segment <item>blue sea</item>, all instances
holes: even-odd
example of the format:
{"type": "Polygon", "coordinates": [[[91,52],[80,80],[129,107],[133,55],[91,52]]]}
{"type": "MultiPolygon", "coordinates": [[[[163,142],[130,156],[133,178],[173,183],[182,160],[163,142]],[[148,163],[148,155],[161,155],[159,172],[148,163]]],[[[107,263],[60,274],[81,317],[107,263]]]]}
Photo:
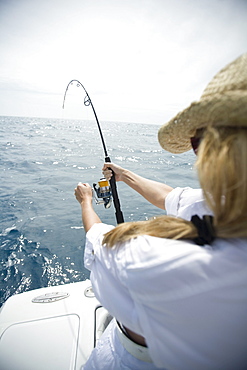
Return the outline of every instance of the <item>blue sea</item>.
{"type": "MultiPolygon", "coordinates": [[[[1,155],[0,159],[1,177],[1,221],[0,238],[1,242],[0,255],[0,306],[9,297],[14,294],[37,288],[75,282],[89,278],[89,271],[83,267],[83,257],[85,234],[81,222],[80,207],[74,196],[74,189],[79,182],[97,183],[102,175],[102,168],[104,161],[104,153],[97,126],[95,121],[18,117],[0,117],[0,136],[1,155]]],[[[157,134],[159,126],[155,125],[116,122],[100,122],[111,161],[116,163],[148,178],[166,183],[174,187],[179,186],[199,187],[194,168],[195,158],[193,151],[177,155],[166,152],[158,145],[157,134]]],[[[125,221],[142,220],[164,212],[150,204],[139,195],[123,183],[117,183],[118,192],[125,221]]],[[[116,225],[114,206],[107,210],[102,205],[94,205],[103,222],[116,225]]]]}

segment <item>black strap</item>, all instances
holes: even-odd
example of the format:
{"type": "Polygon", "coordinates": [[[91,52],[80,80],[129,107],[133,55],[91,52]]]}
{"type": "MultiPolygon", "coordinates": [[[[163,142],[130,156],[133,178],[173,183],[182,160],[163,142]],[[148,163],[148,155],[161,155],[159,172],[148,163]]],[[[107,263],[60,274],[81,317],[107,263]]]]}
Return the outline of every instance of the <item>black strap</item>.
{"type": "Polygon", "coordinates": [[[214,241],[215,237],[215,230],[213,224],[213,216],[208,215],[204,215],[202,219],[197,215],[195,215],[191,217],[191,221],[194,225],[196,228],[198,232],[198,236],[194,239],[193,239],[196,244],[201,246],[205,244],[210,244],[214,241]]]}

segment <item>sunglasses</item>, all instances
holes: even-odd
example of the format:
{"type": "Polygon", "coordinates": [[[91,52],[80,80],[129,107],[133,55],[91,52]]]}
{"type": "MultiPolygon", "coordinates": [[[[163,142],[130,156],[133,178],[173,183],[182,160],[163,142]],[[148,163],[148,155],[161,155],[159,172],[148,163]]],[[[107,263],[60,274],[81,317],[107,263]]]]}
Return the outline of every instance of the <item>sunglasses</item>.
{"type": "Polygon", "coordinates": [[[195,154],[197,155],[200,143],[201,143],[203,137],[204,129],[202,128],[203,129],[198,129],[196,132],[195,136],[190,138],[191,144],[192,147],[195,154]]]}
{"type": "Polygon", "coordinates": [[[190,138],[191,144],[191,145],[195,154],[197,155],[197,153],[199,148],[200,142],[201,144],[202,137],[198,137],[194,136],[196,137],[192,137],[190,138]]]}

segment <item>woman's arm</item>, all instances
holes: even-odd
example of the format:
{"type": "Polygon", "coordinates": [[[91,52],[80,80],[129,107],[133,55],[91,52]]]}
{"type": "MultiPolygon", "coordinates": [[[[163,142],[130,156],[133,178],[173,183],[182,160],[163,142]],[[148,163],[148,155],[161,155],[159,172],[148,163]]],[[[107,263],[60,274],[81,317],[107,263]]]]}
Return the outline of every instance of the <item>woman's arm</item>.
{"type": "Polygon", "coordinates": [[[111,179],[112,173],[111,168],[115,174],[116,181],[122,181],[124,182],[141,195],[147,200],[154,205],[161,209],[165,209],[165,201],[166,197],[173,188],[167,185],[153,180],[147,179],[136,174],[135,173],[116,165],[113,163],[105,163],[103,169],[103,173],[107,180],[111,179]]]}
{"type": "Polygon", "coordinates": [[[82,220],[84,227],[86,233],[95,223],[101,223],[100,219],[96,213],[93,208],[92,201],[92,189],[90,185],[86,183],[79,183],[77,187],[76,189],[75,187],[75,194],[76,198],[80,204],[81,205],[82,215],[82,220]]]}

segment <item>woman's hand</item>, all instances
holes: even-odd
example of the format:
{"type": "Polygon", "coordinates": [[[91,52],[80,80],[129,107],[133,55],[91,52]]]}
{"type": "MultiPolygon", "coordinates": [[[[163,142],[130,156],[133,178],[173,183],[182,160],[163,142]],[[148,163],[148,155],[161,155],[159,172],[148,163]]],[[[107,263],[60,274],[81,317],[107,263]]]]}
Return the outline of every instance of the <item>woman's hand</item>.
{"type": "Polygon", "coordinates": [[[75,193],[74,193],[77,200],[81,205],[86,201],[88,202],[92,202],[92,190],[91,186],[87,183],[82,183],[80,181],[75,189],[75,193]]]}
{"type": "Polygon", "coordinates": [[[112,172],[113,171],[115,175],[115,179],[116,181],[120,181],[124,180],[122,178],[123,173],[125,170],[125,169],[113,163],[109,162],[105,163],[102,169],[102,172],[105,178],[109,181],[113,175],[112,172]]]}
{"type": "Polygon", "coordinates": [[[86,233],[95,223],[101,223],[101,221],[97,214],[95,212],[93,208],[92,199],[92,190],[91,186],[87,183],[78,183],[77,187],[75,189],[75,196],[77,200],[80,204],[81,206],[82,216],[82,220],[84,227],[86,233]]]}

